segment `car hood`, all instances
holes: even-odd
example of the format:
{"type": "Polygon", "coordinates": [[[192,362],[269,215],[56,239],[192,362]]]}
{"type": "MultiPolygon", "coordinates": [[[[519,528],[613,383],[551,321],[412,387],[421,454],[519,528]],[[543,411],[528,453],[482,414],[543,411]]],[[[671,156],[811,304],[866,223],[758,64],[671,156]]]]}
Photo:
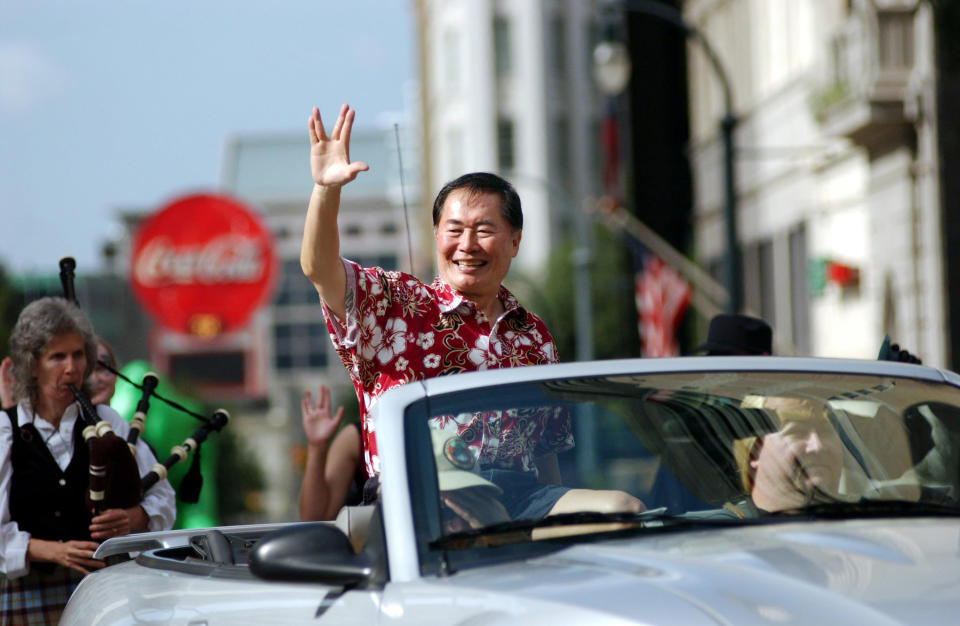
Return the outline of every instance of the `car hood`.
{"type": "MultiPolygon", "coordinates": [[[[934,623],[955,620],[960,611],[960,520],[919,519],[884,521],[807,522],[759,525],[731,529],[672,532],[579,544],[513,567],[502,566],[462,571],[446,580],[450,585],[470,587],[470,593],[487,591],[502,598],[504,594],[535,601],[538,614],[522,615],[527,623],[557,623],[557,618],[567,621],[576,615],[632,623],[695,623],[716,624],[934,623]]],[[[487,614],[488,622],[508,622],[521,616],[504,608],[487,614]]],[[[518,601],[517,607],[530,606],[518,601]]]]}

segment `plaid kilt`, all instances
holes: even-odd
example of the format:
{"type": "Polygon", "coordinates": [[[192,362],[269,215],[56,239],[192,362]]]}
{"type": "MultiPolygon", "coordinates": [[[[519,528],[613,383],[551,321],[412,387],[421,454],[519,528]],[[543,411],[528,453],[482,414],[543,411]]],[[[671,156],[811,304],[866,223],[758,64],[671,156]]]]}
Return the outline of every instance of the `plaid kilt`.
{"type": "Polygon", "coordinates": [[[40,571],[44,568],[31,567],[29,574],[12,580],[0,574],[0,626],[27,625],[57,625],[68,599],[83,577],[80,572],[58,565],[50,572],[40,571]]]}

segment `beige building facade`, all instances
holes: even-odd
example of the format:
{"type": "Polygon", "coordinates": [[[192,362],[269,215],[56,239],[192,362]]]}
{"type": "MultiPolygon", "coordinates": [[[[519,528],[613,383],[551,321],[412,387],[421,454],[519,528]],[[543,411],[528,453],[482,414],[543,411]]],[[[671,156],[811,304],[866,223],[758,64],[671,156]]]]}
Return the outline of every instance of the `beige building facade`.
{"type": "MultiPolygon", "coordinates": [[[[933,13],[929,3],[912,0],[801,0],[797,2],[760,0],[693,0],[684,3],[684,17],[712,43],[730,79],[738,123],[735,135],[739,239],[742,250],[745,306],[773,323],[778,352],[822,356],[874,358],[885,333],[932,365],[947,365],[947,322],[940,213],[933,13]]],[[[721,167],[718,122],[724,112],[716,76],[693,41],[688,47],[696,249],[699,262],[714,267],[724,253],[721,167]]]]}

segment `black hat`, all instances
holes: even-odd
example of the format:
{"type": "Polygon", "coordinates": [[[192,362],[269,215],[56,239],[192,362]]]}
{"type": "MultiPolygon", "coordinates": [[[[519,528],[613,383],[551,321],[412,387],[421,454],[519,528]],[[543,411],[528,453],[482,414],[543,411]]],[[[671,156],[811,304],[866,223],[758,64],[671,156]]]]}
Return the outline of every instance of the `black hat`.
{"type": "Polygon", "coordinates": [[[772,331],[770,326],[763,320],[740,314],[718,314],[711,319],[706,342],[698,348],[696,352],[756,355],[767,355],[772,354],[772,331]]]}

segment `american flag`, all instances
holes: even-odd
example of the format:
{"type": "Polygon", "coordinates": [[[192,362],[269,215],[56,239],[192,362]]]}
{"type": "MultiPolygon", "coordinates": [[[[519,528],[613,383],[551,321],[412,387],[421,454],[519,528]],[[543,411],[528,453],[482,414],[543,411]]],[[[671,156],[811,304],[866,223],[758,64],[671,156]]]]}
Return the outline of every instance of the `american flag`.
{"type": "Polygon", "coordinates": [[[686,310],[692,294],[691,286],[671,267],[667,265],[658,257],[646,251],[643,257],[642,268],[635,276],[635,298],[638,315],[638,323],[643,357],[660,357],[675,356],[679,354],[676,338],[676,329],[686,310]]]}

